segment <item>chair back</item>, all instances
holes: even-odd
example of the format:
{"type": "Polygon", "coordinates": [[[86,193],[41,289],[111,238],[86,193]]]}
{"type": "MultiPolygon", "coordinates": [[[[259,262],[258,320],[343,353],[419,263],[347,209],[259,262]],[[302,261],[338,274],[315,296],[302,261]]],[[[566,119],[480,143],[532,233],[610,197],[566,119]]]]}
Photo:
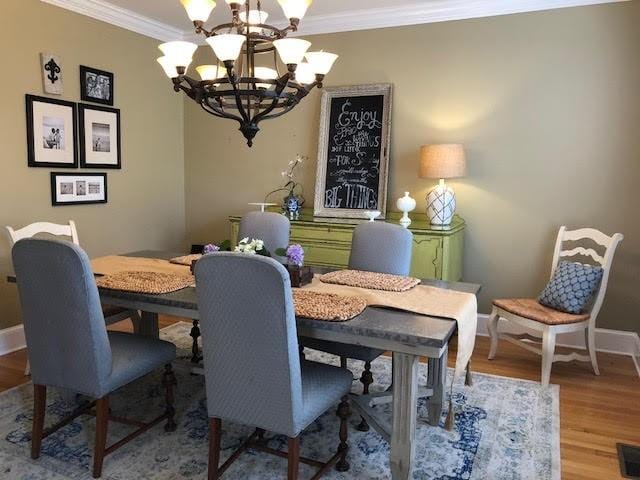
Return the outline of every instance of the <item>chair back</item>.
{"type": "Polygon", "coordinates": [[[353,236],[349,261],[349,268],[359,270],[407,276],[409,274],[411,266],[413,234],[408,230],[398,225],[381,222],[369,222],[358,225],[355,229],[353,236]]]}
{"type": "Polygon", "coordinates": [[[23,317],[24,327],[33,384],[58,387],[93,396],[108,379],[112,368],[112,357],[98,292],[88,257],[80,247],[67,241],[36,239],[21,239],[13,246],[12,253],[23,317]]]}
{"type": "Polygon", "coordinates": [[[195,268],[196,284],[201,324],[208,412],[209,416],[234,421],[290,436],[296,436],[297,419],[302,415],[302,388],[296,324],[289,275],[283,265],[271,258],[240,253],[223,252],[207,255],[198,261],[195,268]]]}
{"type": "Polygon", "coordinates": [[[566,226],[561,226],[557,238],[555,246],[551,272],[552,278],[560,260],[569,257],[579,256],[588,257],[603,268],[603,276],[597,292],[592,301],[589,308],[590,318],[590,322],[594,322],[599,312],[603,302],[607,287],[609,275],[615,251],[618,245],[624,238],[622,234],[616,232],[613,236],[608,236],[598,230],[590,228],[583,228],[575,230],[567,230],[566,226]],[[599,254],[594,248],[582,246],[575,246],[569,249],[565,249],[565,242],[583,242],[588,240],[591,244],[595,243],[604,249],[603,255],[599,254]]]}
{"type": "Polygon", "coordinates": [[[79,246],[79,241],[76,228],[74,221],[70,220],[68,225],[56,224],[48,222],[38,222],[30,224],[20,229],[16,230],[9,226],[5,227],[9,236],[11,247],[19,240],[26,238],[30,238],[38,234],[43,233],[59,236],[66,236],[71,238],[72,243],[79,246]]]}
{"type": "Polygon", "coordinates": [[[254,211],[246,214],[242,217],[239,227],[239,236],[238,241],[245,238],[262,240],[266,249],[271,253],[272,257],[282,263],[286,263],[286,257],[274,254],[276,249],[283,248],[287,248],[289,243],[290,227],[290,222],[288,218],[283,215],[272,212],[260,212],[254,211]]]}

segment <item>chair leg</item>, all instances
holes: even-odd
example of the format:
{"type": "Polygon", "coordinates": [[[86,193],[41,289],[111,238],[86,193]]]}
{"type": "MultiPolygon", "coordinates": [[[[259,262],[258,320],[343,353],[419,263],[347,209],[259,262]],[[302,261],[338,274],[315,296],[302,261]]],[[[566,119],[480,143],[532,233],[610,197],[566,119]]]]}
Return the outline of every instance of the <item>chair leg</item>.
{"type": "Polygon", "coordinates": [[[298,480],[299,469],[300,453],[300,437],[291,438],[291,436],[288,440],[288,473],[287,480],[298,480]]]}
{"type": "Polygon", "coordinates": [[[220,476],[219,475],[220,448],[221,444],[221,420],[218,418],[209,418],[209,455],[208,476],[208,480],[218,480],[220,476]]]}
{"type": "Polygon", "coordinates": [[[489,361],[490,360],[494,359],[497,351],[498,344],[499,338],[498,325],[499,315],[497,307],[494,306],[488,321],[487,326],[491,338],[491,342],[490,351],[488,357],[489,361]]]}
{"type": "Polygon", "coordinates": [[[599,376],[600,374],[597,358],[596,348],[595,341],[595,335],[594,328],[588,327],[585,330],[585,344],[590,357],[593,370],[595,375],[599,376]]]}
{"type": "Polygon", "coordinates": [[[165,412],[167,416],[167,421],[164,428],[165,432],[174,432],[177,427],[174,417],[175,416],[174,399],[174,387],[178,384],[171,364],[165,365],[165,370],[163,374],[162,383],[165,388],[165,395],[166,407],[165,412]]]}
{"type": "Polygon", "coordinates": [[[46,405],[46,386],[40,385],[34,385],[34,404],[33,419],[32,436],[31,455],[32,459],[39,459],[44,429],[44,424],[46,405]]]}
{"type": "Polygon", "coordinates": [[[348,419],[351,414],[351,411],[349,403],[348,396],[344,396],[337,410],[337,415],[340,419],[340,427],[339,434],[340,442],[338,448],[340,455],[338,462],[336,464],[336,470],[340,472],[345,472],[349,470],[350,466],[346,458],[348,451],[348,419]]]}
{"type": "Polygon", "coordinates": [[[340,358],[340,364],[341,368],[347,369],[347,358],[342,356],[340,358]]]}
{"type": "Polygon", "coordinates": [[[541,374],[541,384],[545,387],[549,385],[551,371],[555,349],[556,337],[556,333],[548,328],[543,331],[542,369],[541,374]]]}
{"type": "Polygon", "coordinates": [[[98,478],[101,476],[103,463],[105,455],[107,436],[108,428],[109,406],[109,401],[108,396],[106,396],[96,401],[96,434],[94,456],[93,477],[98,478]]]}
{"type": "Polygon", "coordinates": [[[30,370],[30,363],[28,359],[27,360],[27,361],[24,374],[26,376],[30,376],[31,371],[30,370]]]}

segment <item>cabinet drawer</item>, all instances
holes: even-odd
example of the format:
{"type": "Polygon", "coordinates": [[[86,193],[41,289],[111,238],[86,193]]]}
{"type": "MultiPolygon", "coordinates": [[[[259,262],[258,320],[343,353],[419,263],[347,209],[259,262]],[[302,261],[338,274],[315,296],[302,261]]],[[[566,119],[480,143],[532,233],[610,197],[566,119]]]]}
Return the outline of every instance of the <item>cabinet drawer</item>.
{"type": "Polygon", "coordinates": [[[297,225],[293,221],[291,231],[291,239],[302,242],[305,241],[313,241],[350,244],[352,240],[353,230],[336,227],[318,226],[319,227],[297,225]]]}
{"type": "Polygon", "coordinates": [[[303,241],[301,244],[305,251],[305,264],[309,265],[329,267],[344,268],[348,265],[350,250],[349,246],[342,246],[333,244],[321,244],[303,241]]]}

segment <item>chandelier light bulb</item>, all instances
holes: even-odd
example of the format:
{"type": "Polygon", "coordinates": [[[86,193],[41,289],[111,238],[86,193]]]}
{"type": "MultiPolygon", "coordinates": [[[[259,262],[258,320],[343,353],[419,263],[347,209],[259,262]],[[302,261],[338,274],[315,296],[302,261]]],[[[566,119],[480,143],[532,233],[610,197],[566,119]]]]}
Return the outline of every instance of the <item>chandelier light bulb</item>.
{"type": "MultiPolygon", "coordinates": [[[[249,10],[248,22],[246,11],[239,12],[239,17],[242,22],[252,25],[265,24],[268,18],[269,14],[266,12],[259,10],[249,10]]],[[[249,27],[249,33],[259,33],[263,30],[258,27],[249,27]]]]}
{"type": "Polygon", "coordinates": [[[215,80],[218,76],[218,65],[201,65],[195,68],[201,78],[202,81],[206,81],[215,80]]]}
{"type": "Polygon", "coordinates": [[[277,0],[283,10],[285,16],[289,19],[297,19],[299,20],[303,18],[308,8],[311,4],[313,0],[277,0]]]}
{"type": "Polygon", "coordinates": [[[306,52],[311,45],[311,43],[305,40],[296,38],[287,38],[276,40],[273,43],[283,63],[287,65],[297,65],[302,61],[306,52]]]}
{"type": "Polygon", "coordinates": [[[244,35],[234,34],[220,34],[222,35],[217,35],[207,38],[206,41],[211,47],[213,49],[216,56],[221,62],[230,61],[235,61],[239,55],[246,38],[244,35]]]}
{"type": "Polygon", "coordinates": [[[159,45],[159,49],[161,50],[165,57],[177,67],[180,66],[186,67],[191,63],[193,55],[197,49],[197,45],[191,42],[177,41],[173,41],[159,45]]]}
{"type": "Polygon", "coordinates": [[[300,63],[297,67],[295,73],[296,80],[301,84],[306,85],[312,84],[316,80],[315,75],[313,69],[309,63],[300,63]]]}
{"type": "Polygon", "coordinates": [[[179,75],[177,71],[177,67],[185,67],[185,72],[191,62],[191,58],[187,63],[183,65],[179,65],[175,63],[172,59],[166,56],[161,57],[157,58],[157,62],[161,65],[165,73],[168,77],[172,79],[178,77],[179,75]]]}
{"type": "Polygon", "coordinates": [[[338,57],[338,55],[327,52],[320,51],[318,52],[309,52],[305,54],[305,56],[314,73],[317,74],[324,75],[328,74],[338,57]]]}
{"type": "Polygon", "coordinates": [[[199,21],[203,23],[207,21],[212,11],[216,7],[216,2],[213,0],[181,0],[181,2],[187,12],[187,14],[191,21],[199,21]]]}
{"type": "MultiPolygon", "coordinates": [[[[266,67],[254,67],[254,76],[259,79],[269,79],[274,80],[278,78],[278,74],[276,70],[266,67]]],[[[260,88],[268,89],[273,85],[268,83],[256,83],[256,87],[260,88]]]]}

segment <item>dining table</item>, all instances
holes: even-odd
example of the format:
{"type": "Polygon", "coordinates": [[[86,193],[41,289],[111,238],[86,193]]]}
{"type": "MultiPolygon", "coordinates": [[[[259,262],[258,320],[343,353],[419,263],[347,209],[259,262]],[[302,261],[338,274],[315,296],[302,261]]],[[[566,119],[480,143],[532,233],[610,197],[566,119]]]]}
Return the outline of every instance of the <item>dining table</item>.
{"type": "MultiPolygon", "coordinates": [[[[425,421],[434,426],[441,422],[447,378],[447,360],[449,343],[457,328],[456,320],[415,314],[401,310],[368,306],[361,314],[350,320],[342,322],[332,322],[296,317],[298,335],[302,336],[374,348],[392,352],[392,394],[391,420],[379,414],[380,409],[376,408],[384,394],[380,392],[367,395],[352,395],[352,405],[367,421],[390,445],[390,467],[393,480],[407,480],[412,477],[416,449],[415,432],[418,421],[425,421]],[[420,386],[418,380],[420,357],[427,357],[427,385],[420,386]],[[417,402],[419,397],[427,397],[427,418],[419,420],[417,402]]],[[[198,343],[200,321],[196,288],[192,286],[166,294],[149,294],[99,288],[102,304],[140,311],[140,318],[134,322],[134,333],[159,338],[158,315],[170,315],[189,319],[194,323],[190,333],[192,340],[192,360],[195,364],[200,358],[198,343]]],[[[478,284],[424,279],[421,284],[468,293],[477,294],[482,286],[478,284]]],[[[168,260],[185,254],[177,252],[145,250],[123,254],[122,256],[160,259],[168,260]]],[[[326,273],[329,269],[313,267],[315,273],[326,273]]],[[[9,281],[15,281],[15,277],[9,276],[9,281]]]]}

